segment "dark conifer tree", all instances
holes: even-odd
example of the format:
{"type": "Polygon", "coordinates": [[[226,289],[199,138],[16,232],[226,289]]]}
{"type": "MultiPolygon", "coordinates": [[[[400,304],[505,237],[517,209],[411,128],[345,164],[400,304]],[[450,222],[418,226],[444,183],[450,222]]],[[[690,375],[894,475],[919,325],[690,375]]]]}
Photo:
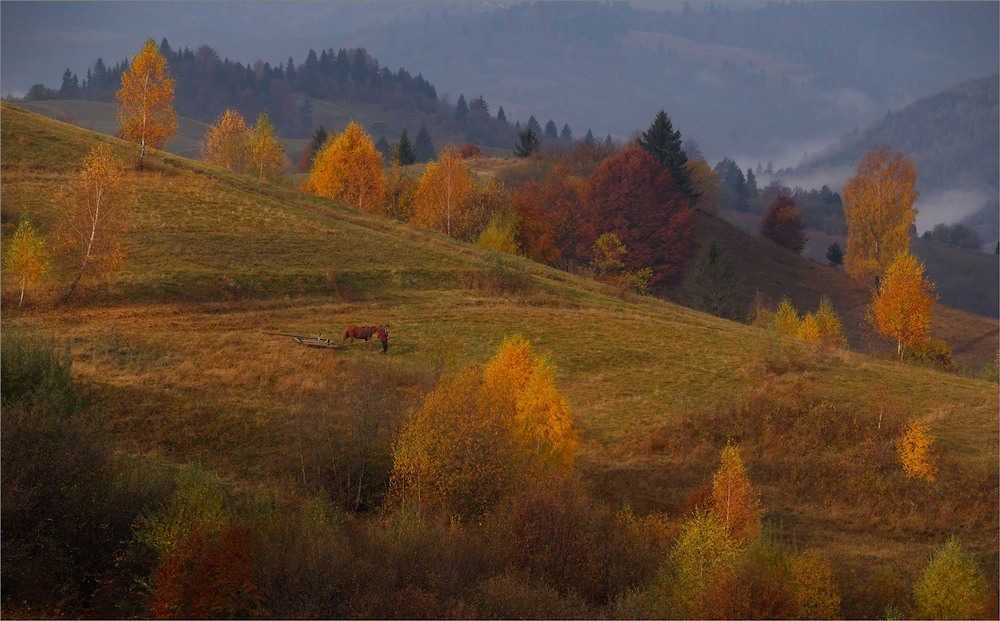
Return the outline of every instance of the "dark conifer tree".
{"type": "Polygon", "coordinates": [[[836,267],[843,264],[843,252],[838,243],[834,242],[827,247],[826,257],[830,266],[836,267]]]}
{"type": "Polygon", "coordinates": [[[568,124],[565,124],[560,133],[560,137],[564,142],[571,143],[573,138],[572,131],[568,124]]]}
{"type": "Polygon", "coordinates": [[[468,105],[464,96],[464,94],[460,94],[458,100],[456,104],[454,118],[460,121],[465,119],[469,111],[468,105]]]}
{"type": "Polygon", "coordinates": [[[532,129],[536,137],[541,136],[542,134],[542,129],[539,123],[535,117],[531,115],[527,123],[527,128],[532,129]]]}
{"type": "Polygon", "coordinates": [[[595,144],[596,140],[590,128],[589,127],[585,136],[584,141],[586,144],[591,145],[595,144]]]}
{"type": "Polygon", "coordinates": [[[545,127],[544,136],[547,141],[556,141],[559,137],[558,130],[556,125],[554,121],[550,119],[547,123],[545,127]]]}
{"type": "Polygon", "coordinates": [[[502,106],[501,105],[498,109],[497,116],[497,121],[506,124],[507,120],[502,106]]]}
{"type": "Polygon", "coordinates": [[[690,199],[695,198],[695,193],[686,169],[687,157],[683,149],[680,132],[673,129],[671,120],[664,110],[660,110],[648,130],[642,133],[638,141],[639,146],[648,152],[668,170],[684,196],[690,199]]]}
{"type": "Polygon", "coordinates": [[[731,320],[740,320],[746,315],[746,301],[740,277],[735,271],[731,261],[713,238],[698,251],[685,276],[680,294],[680,301],[688,307],[731,320]]]}
{"type": "Polygon", "coordinates": [[[432,141],[425,124],[422,122],[415,140],[414,150],[416,161],[420,163],[432,161],[436,158],[436,153],[432,141]]]}
{"type": "Polygon", "coordinates": [[[518,132],[519,144],[515,145],[514,150],[515,157],[526,158],[539,149],[540,145],[537,136],[530,126],[518,132]]]}
{"type": "Polygon", "coordinates": [[[416,154],[414,146],[408,135],[407,131],[404,127],[395,148],[395,155],[398,160],[400,165],[408,165],[416,162],[416,154]]]}

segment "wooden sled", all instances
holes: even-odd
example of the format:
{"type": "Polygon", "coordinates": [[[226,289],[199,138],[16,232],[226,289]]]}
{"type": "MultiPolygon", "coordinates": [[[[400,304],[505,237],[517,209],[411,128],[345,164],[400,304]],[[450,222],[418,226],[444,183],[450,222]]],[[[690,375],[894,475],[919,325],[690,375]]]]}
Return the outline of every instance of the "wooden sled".
{"type": "Polygon", "coordinates": [[[267,332],[263,334],[278,336],[290,337],[298,343],[307,347],[325,349],[338,349],[363,344],[372,345],[374,341],[355,340],[353,343],[338,343],[329,339],[324,338],[290,334],[267,332]]]}

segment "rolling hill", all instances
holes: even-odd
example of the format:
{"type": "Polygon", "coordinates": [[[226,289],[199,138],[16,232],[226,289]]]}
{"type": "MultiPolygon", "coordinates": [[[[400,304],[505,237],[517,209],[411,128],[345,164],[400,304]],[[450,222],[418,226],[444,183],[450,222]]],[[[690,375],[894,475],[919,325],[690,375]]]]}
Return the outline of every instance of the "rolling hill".
{"type": "MultiPolygon", "coordinates": [[[[889,565],[909,582],[917,579],[930,551],[955,532],[997,581],[998,397],[995,383],[880,360],[853,350],[822,350],[656,299],[616,295],[601,284],[516,257],[507,257],[281,186],[273,186],[166,153],[153,153],[143,171],[131,171],[137,198],[127,238],[128,267],[105,283],[89,284],[69,305],[54,305],[39,291],[24,311],[4,301],[3,330],[26,328],[70,344],[75,378],[100,391],[118,452],[140,459],[176,463],[197,462],[247,495],[266,488],[301,497],[308,477],[303,450],[304,415],[322,405],[333,418],[344,415],[351,383],[365,365],[381,364],[403,409],[413,409],[441,374],[488,358],[507,334],[521,334],[554,364],[557,388],[566,396],[583,434],[576,469],[596,498],[616,509],[627,501],[638,513],[659,509],[678,516],[694,491],[710,482],[720,448],[730,439],[740,442],[750,477],[761,490],[765,519],[790,545],[816,551],[833,562],[846,616],[859,614],[859,590],[875,567],[889,565]],[[910,417],[928,422],[937,438],[941,469],[937,483],[928,486],[904,477],[892,458],[894,435],[910,417]],[[361,346],[344,352],[311,350],[265,332],[337,335],[347,322],[391,325],[390,355],[384,360],[361,346]]],[[[82,156],[100,140],[128,157],[131,149],[120,141],[4,104],[2,110],[3,235],[6,242],[18,217],[30,216],[47,237],[58,219],[59,191],[69,182],[82,156]]],[[[701,236],[717,237],[744,267],[745,288],[790,293],[801,309],[811,309],[820,293],[830,293],[849,330],[862,296],[838,272],[775,249],[716,219],[699,223],[701,236]]],[[[970,360],[997,349],[996,324],[943,308],[934,329],[970,360]]]]}

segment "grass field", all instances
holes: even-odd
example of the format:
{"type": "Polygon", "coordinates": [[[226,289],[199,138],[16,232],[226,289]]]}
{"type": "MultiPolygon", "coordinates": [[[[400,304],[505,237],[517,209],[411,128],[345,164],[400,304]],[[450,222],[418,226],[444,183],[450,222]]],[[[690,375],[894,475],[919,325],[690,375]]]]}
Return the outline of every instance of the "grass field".
{"type": "MultiPolygon", "coordinates": [[[[490,357],[505,335],[521,334],[554,363],[558,388],[571,404],[584,439],[577,467],[596,495],[615,507],[626,501],[638,510],[680,511],[689,495],[709,481],[727,437],[740,440],[750,476],[762,489],[765,519],[782,526],[783,537],[828,556],[845,575],[887,563],[912,580],[934,547],[956,532],[995,580],[998,545],[998,391],[995,383],[889,362],[851,350],[824,350],[656,299],[614,295],[604,285],[512,256],[497,262],[487,251],[279,186],[260,186],[254,180],[164,153],[154,153],[144,171],[132,171],[137,200],[126,242],[129,257],[124,271],[102,284],[89,284],[66,306],[49,301],[66,280],[57,272],[50,291],[32,291],[31,306],[21,311],[5,296],[2,328],[20,326],[71,344],[76,377],[101,389],[119,451],[147,459],[181,463],[197,460],[241,489],[275,488],[295,497],[306,474],[299,445],[301,404],[322,401],[341,412],[348,386],[362,364],[379,364],[390,370],[403,407],[413,408],[441,374],[490,357]],[[938,439],[941,472],[936,484],[923,484],[905,478],[891,458],[892,435],[910,417],[927,421],[938,439]],[[345,324],[389,324],[392,337],[386,360],[364,345],[340,351],[309,350],[267,331],[338,337],[345,324]],[[512,289],[499,286],[511,273],[523,274],[512,289]]],[[[85,152],[100,138],[128,157],[125,144],[3,104],[3,235],[6,242],[20,216],[30,216],[47,236],[58,219],[59,196],[85,152]]],[[[965,313],[941,310],[934,329],[970,360],[988,359],[997,350],[997,325],[965,313]]],[[[795,257],[784,270],[744,284],[748,288],[803,289],[795,301],[801,310],[814,310],[820,294],[843,274],[795,257]]],[[[701,236],[730,236],[727,248],[749,243],[706,219],[701,236]]],[[[859,292],[848,301],[833,300],[848,325],[862,304],[859,292]]],[[[848,326],[852,350],[863,339],[848,326]]]]}

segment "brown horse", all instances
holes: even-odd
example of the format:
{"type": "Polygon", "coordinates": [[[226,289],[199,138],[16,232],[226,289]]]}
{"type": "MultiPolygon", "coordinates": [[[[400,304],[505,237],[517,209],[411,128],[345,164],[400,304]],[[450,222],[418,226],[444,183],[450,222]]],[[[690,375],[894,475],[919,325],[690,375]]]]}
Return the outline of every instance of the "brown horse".
{"type": "Polygon", "coordinates": [[[350,325],[345,328],[343,335],[342,342],[343,344],[349,337],[352,344],[355,339],[362,339],[368,341],[371,336],[375,334],[379,329],[375,326],[359,326],[350,325]]]}

